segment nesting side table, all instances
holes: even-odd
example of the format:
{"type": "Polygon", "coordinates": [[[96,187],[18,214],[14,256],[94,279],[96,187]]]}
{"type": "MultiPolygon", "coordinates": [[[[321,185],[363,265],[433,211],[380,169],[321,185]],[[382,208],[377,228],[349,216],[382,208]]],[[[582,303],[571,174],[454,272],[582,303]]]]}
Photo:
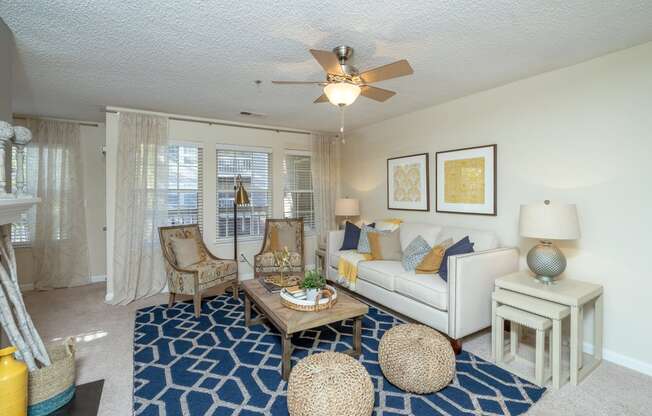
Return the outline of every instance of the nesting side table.
{"type": "Polygon", "coordinates": [[[570,307],[570,322],[571,326],[570,343],[570,383],[575,386],[600,364],[602,357],[603,316],[603,289],[601,285],[565,278],[557,280],[551,285],[541,284],[530,272],[521,271],[498,278],[495,282],[495,287],[568,306],[570,307]],[[584,318],[584,306],[594,304],[593,337],[593,356],[583,353],[583,338],[582,329],[584,318]]]}

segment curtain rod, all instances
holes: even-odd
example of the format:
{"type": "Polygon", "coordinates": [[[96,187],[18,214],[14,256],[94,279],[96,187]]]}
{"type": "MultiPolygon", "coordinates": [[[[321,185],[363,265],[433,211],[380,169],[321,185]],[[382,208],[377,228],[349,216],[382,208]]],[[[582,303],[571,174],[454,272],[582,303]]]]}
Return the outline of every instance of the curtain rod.
{"type": "MultiPolygon", "coordinates": [[[[270,127],[266,127],[252,126],[233,123],[219,122],[178,117],[167,117],[169,120],[191,122],[200,123],[210,125],[218,125],[222,126],[243,128],[276,132],[279,133],[290,133],[308,135],[313,133],[307,132],[299,131],[283,129],[279,129],[270,127]]],[[[108,110],[104,110],[104,112],[117,114],[120,111],[108,110]]]]}
{"type": "Polygon", "coordinates": [[[30,119],[43,120],[49,120],[66,122],[81,125],[79,126],[99,127],[99,124],[97,123],[81,122],[77,121],[60,119],[43,117],[33,116],[13,116],[12,118],[16,120],[26,120],[30,119]]]}

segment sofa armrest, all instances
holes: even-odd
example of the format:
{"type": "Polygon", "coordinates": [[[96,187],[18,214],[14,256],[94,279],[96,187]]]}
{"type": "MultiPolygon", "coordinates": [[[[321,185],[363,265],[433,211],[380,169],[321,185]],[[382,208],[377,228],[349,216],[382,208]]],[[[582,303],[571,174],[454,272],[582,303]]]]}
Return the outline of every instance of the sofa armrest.
{"type": "Polygon", "coordinates": [[[344,230],[333,230],[328,232],[327,241],[327,255],[330,256],[330,254],[339,251],[342,245],[344,238],[344,230]]]}
{"type": "Polygon", "coordinates": [[[518,271],[519,265],[519,252],[517,248],[500,248],[485,251],[454,256],[449,257],[448,269],[449,297],[449,336],[458,339],[487,327],[491,325],[491,294],[494,289],[494,282],[498,277],[518,271]]]}

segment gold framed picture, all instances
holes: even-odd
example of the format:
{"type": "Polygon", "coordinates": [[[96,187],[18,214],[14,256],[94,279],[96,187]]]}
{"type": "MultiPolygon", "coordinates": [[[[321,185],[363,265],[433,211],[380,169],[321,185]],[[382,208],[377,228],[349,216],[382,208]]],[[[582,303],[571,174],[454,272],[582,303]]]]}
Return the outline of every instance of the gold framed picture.
{"type": "Polygon", "coordinates": [[[396,210],[429,211],[429,159],[427,153],[391,158],[387,159],[387,209],[396,210]]]}
{"type": "Polygon", "coordinates": [[[497,179],[496,158],[497,144],[436,152],[436,212],[497,216],[497,179]]]}

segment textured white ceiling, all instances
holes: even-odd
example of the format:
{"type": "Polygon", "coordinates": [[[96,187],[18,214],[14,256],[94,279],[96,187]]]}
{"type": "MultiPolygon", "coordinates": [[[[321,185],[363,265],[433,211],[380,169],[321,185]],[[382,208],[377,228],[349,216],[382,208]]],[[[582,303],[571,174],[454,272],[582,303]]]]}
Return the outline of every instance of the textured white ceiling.
{"type": "Polygon", "coordinates": [[[254,1],[156,0],[122,1],[39,0],[19,1],[0,1],[0,15],[15,34],[16,46],[14,112],[89,120],[103,120],[102,107],[106,105],[126,106],[159,111],[334,132],[339,126],[338,110],[330,104],[311,104],[320,93],[318,86],[275,86],[269,80],[323,80],[323,72],[308,52],[308,48],[328,49],[344,43],[355,48],[354,64],[363,69],[407,57],[416,74],[376,85],[398,91],[398,95],[383,104],[361,98],[345,112],[348,128],[357,127],[581,61],[652,40],[652,6],[649,0],[532,0],[380,1],[376,0],[342,1],[254,1]],[[241,109],[266,114],[266,118],[252,119],[238,116],[241,109]],[[257,78],[264,81],[258,89],[253,82],[257,78]]]}

